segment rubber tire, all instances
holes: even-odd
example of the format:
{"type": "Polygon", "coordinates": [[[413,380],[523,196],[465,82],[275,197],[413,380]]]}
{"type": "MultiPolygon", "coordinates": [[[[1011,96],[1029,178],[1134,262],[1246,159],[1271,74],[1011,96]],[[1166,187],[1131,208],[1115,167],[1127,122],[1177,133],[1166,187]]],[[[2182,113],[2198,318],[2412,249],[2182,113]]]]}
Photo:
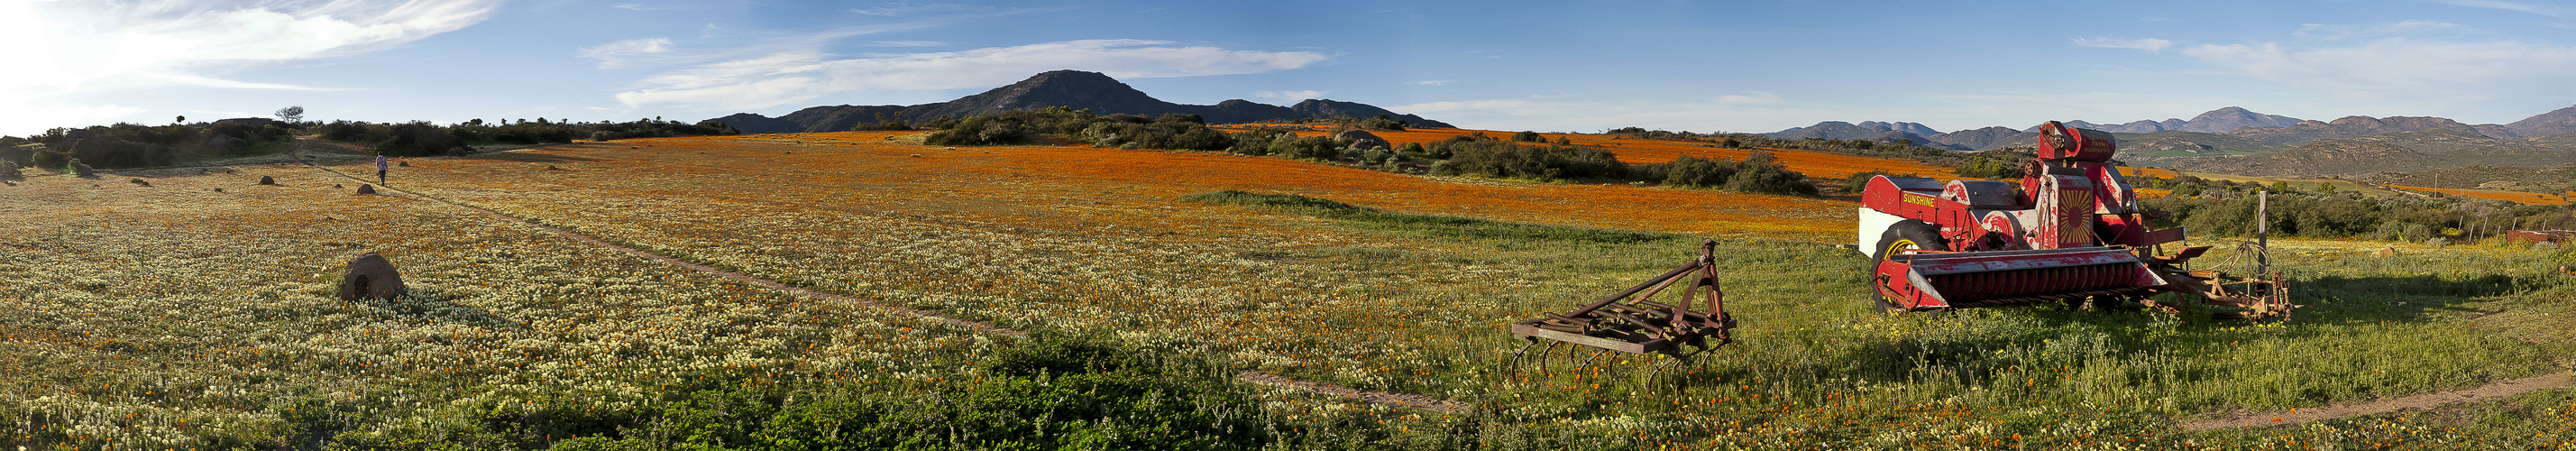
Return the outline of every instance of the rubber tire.
{"type": "MultiPolygon", "coordinates": [[[[1924,221],[1912,219],[1906,219],[1893,224],[1885,231],[1874,249],[1877,256],[1870,267],[1874,276],[1878,263],[1888,260],[1901,247],[1916,249],[1943,251],[1949,250],[1949,243],[1939,235],[1937,227],[1924,221]]],[[[1893,312],[1895,308],[1874,285],[1871,289],[1871,298],[1878,311],[1882,313],[1893,312]]]]}

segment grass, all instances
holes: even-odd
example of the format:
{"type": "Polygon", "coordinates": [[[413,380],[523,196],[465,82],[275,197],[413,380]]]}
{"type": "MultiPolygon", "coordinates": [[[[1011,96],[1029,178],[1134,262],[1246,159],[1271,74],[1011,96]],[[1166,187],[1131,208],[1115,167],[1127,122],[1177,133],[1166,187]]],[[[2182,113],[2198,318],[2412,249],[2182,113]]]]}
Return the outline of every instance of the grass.
{"type": "MultiPolygon", "coordinates": [[[[806,301],[593,248],[432,201],[347,195],[321,174],[268,168],[286,187],[250,187],[256,174],[156,177],[153,188],[42,177],[0,191],[0,208],[23,219],[0,226],[0,307],[26,313],[0,320],[0,358],[40,371],[0,378],[0,442],[44,446],[262,447],[459,442],[484,447],[608,447],[622,440],[665,442],[703,432],[732,448],[785,447],[792,431],[842,424],[841,436],[1012,446],[983,436],[910,427],[930,418],[991,418],[989,432],[1054,427],[1067,438],[1033,444],[1315,449],[1940,448],[2280,448],[2408,443],[2520,448],[2568,446],[2568,391],[2540,392],[2501,402],[2279,429],[2185,433],[2179,424],[2237,409],[2265,410],[2420,393],[2568,369],[2571,284],[2555,269],[2576,260],[2556,249],[2276,240],[2302,310],[2292,322],[2259,324],[2041,306],[1882,317],[1867,306],[1863,258],[1818,239],[1734,233],[1732,223],[1831,219],[1733,217],[1727,221],[1649,220],[1640,232],[1604,227],[1602,217],[1661,214],[1615,187],[1552,186],[1562,198],[1439,206],[1414,190],[1459,189],[1438,199],[1502,199],[1533,187],[1392,180],[1368,171],[1252,176],[1236,188],[1193,176],[1118,178],[1148,152],[1034,146],[960,150],[887,143],[881,134],[823,134],[784,139],[650,139],[528,150],[567,171],[509,158],[431,158],[394,173],[395,186],[758,277],[1045,333],[1029,343],[972,335],[905,318],[806,301]],[[1712,237],[1739,343],[1704,356],[1693,370],[1664,378],[1580,369],[1551,375],[1514,373],[1495,364],[1519,348],[1505,325],[1578,306],[1689,259],[1712,237]],[[1223,376],[1239,369],[1484,404],[1459,416],[1406,410],[1238,384],[1223,376]],[[420,294],[391,304],[328,300],[330,273],[347,255],[386,249],[420,294]],[[1130,415],[1087,429],[1005,421],[1071,398],[1130,415]],[[1258,426],[1248,435],[1155,433],[1162,423],[1258,426]],[[1146,396],[1085,398],[1057,383],[1146,396]],[[1067,383],[1060,369],[1108,372],[1067,383]],[[720,408],[749,413],[721,421],[701,413],[720,408]],[[1141,441],[1092,442],[1111,433],[1141,441]]],[[[1669,190],[1715,203],[1765,197],[1669,190]]]]}
{"type": "Polygon", "coordinates": [[[1200,203],[1265,207],[1370,225],[1375,229],[1410,232],[1424,236],[1447,238],[1512,242],[1537,241],[1541,242],[1570,241],[1597,243],[1633,243],[1676,239],[1680,235],[1594,228],[1516,223],[1450,216],[1392,213],[1330,200],[1292,194],[1258,194],[1233,190],[1225,190],[1181,196],[1178,200],[1200,203]]]}

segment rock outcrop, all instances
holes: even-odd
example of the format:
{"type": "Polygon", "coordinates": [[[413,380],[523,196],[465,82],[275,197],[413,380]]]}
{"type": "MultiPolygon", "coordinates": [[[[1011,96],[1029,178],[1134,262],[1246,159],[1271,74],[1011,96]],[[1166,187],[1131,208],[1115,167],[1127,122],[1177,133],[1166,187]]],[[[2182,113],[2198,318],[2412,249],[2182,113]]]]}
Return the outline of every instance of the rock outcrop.
{"type": "Polygon", "coordinates": [[[396,268],[389,260],[376,253],[369,253],[349,262],[344,270],[342,279],[339,283],[338,298],[344,300],[373,299],[391,299],[401,295],[407,290],[396,268]]]}

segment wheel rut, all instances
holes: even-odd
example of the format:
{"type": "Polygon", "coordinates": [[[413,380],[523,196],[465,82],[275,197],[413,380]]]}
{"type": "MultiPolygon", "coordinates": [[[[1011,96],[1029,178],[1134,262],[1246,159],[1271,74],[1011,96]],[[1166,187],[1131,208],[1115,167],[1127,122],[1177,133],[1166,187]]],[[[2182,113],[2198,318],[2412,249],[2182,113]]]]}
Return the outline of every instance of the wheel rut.
{"type": "MultiPolygon", "coordinates": [[[[405,197],[430,200],[479,212],[602,248],[715,276],[757,285],[811,299],[854,305],[925,319],[982,333],[1025,339],[1029,336],[1024,332],[981,322],[944,316],[939,314],[856,297],[807,289],[772,280],[653,253],[609,242],[581,233],[539,223],[478,206],[389,186],[379,186],[380,193],[403,193],[405,197]]],[[[1247,382],[1302,391],[1312,394],[1348,398],[1370,403],[1448,413],[1460,413],[1468,410],[1468,405],[1419,395],[1359,390],[1320,382],[1302,381],[1257,371],[1242,371],[1237,379],[1247,382]]],[[[317,170],[365,183],[364,178],[321,166],[294,155],[297,162],[317,170]]]]}
{"type": "Polygon", "coordinates": [[[2564,371],[2544,375],[2496,382],[2468,389],[2430,393],[2351,404],[2335,404],[2319,407],[2293,409],[2285,411],[2241,413],[2233,416],[2185,424],[2185,430],[2196,431],[2250,427],[2285,426],[2314,421],[2325,420],[2496,399],[2536,391],[2569,387],[2576,376],[2564,371]]]}

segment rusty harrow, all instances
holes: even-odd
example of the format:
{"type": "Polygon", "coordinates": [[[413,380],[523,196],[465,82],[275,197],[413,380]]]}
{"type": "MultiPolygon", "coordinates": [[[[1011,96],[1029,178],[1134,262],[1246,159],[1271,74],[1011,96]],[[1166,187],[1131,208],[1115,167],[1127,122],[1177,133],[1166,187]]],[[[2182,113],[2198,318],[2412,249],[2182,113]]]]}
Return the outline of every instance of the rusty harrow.
{"type": "Polygon", "coordinates": [[[1528,343],[1504,363],[1513,370],[1532,369],[1547,373],[1560,368],[1583,368],[1657,353],[1667,358],[1658,372],[1688,364],[1691,357],[1733,342],[1728,332],[1737,322],[1723,310],[1723,295],[1714,265],[1714,241],[1704,241],[1700,258],[1575,311],[1513,324],[1512,333],[1528,343]],[[1679,301],[1668,304],[1651,299],[1676,284],[1684,284],[1679,301]],[[1705,311],[1693,311],[1689,304],[1702,299],[1705,292],[1705,311]]]}

